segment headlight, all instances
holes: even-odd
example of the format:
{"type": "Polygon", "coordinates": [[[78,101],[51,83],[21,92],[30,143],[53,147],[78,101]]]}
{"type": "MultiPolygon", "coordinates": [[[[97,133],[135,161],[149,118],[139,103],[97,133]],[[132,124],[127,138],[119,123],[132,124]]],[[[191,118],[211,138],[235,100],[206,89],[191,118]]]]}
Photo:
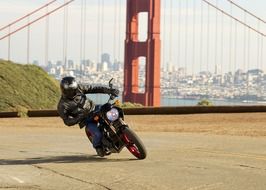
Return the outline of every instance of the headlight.
{"type": "Polygon", "coordinates": [[[109,121],[110,120],[112,122],[118,119],[119,117],[119,113],[117,109],[116,108],[112,108],[111,110],[106,113],[106,115],[109,121]]]}

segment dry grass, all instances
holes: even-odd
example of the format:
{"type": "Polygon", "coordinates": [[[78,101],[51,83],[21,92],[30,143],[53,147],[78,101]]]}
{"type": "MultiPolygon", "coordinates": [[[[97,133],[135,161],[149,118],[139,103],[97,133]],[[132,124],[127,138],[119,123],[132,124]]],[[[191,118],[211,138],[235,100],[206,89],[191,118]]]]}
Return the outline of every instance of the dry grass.
{"type": "Polygon", "coordinates": [[[182,115],[148,116],[133,116],[127,117],[127,122],[133,126],[136,130],[145,131],[153,131],[176,132],[181,132],[204,133],[208,133],[224,135],[223,134],[229,135],[250,136],[266,136],[266,113],[243,113],[241,114],[202,114],[182,115]]]}
{"type": "MultiPolygon", "coordinates": [[[[126,116],[125,120],[129,125],[132,128],[137,131],[169,132],[179,132],[200,133],[213,134],[224,135],[228,135],[247,136],[262,137],[266,136],[266,113],[242,113],[240,114],[202,114],[180,115],[152,115],[126,116]]],[[[0,119],[0,127],[10,127],[14,126],[25,127],[32,127],[55,128],[60,129],[61,127],[65,127],[61,119],[57,117],[52,118],[28,118],[0,119]]]]}

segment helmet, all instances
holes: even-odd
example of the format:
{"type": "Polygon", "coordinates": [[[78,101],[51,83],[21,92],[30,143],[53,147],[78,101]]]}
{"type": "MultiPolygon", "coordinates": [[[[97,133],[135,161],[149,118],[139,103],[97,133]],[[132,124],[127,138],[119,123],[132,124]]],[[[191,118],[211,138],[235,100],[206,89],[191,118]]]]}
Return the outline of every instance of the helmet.
{"type": "Polygon", "coordinates": [[[66,77],[64,77],[61,81],[60,86],[63,97],[64,96],[70,99],[74,98],[75,94],[76,95],[78,87],[78,85],[74,77],[68,76],[66,77]]]}

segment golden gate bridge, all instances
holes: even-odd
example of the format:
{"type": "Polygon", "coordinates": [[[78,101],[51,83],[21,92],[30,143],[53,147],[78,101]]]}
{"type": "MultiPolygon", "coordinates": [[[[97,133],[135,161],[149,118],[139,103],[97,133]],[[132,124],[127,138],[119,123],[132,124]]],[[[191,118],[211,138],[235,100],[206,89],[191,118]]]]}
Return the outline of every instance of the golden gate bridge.
{"type": "MultiPolygon", "coordinates": [[[[163,90],[177,88],[176,74],[179,80],[185,80],[189,83],[186,76],[190,76],[191,81],[196,81],[196,73],[200,71],[215,73],[219,80],[224,80],[223,73],[228,77],[239,69],[246,71],[253,69],[265,70],[265,45],[266,29],[265,20],[251,11],[232,0],[189,0],[185,1],[179,0],[115,0],[111,1],[101,0],[90,1],[86,0],[52,0],[4,26],[0,27],[0,58],[16,61],[17,54],[23,54],[26,59],[19,62],[31,63],[35,56],[33,52],[37,49],[43,54],[43,63],[48,64],[54,53],[51,49],[56,48],[56,53],[65,64],[72,57],[73,45],[80,61],[93,57],[99,63],[101,54],[108,51],[112,52],[114,59],[124,60],[124,100],[141,103],[149,106],[160,105],[160,97],[163,90]],[[140,92],[140,62],[144,62],[145,75],[144,92],[140,92]],[[167,70],[168,85],[161,84],[162,72],[167,70]],[[80,14],[75,14],[79,23],[73,22],[72,8],[80,14]],[[57,36],[52,32],[57,30],[61,32],[57,36]],[[74,29],[78,36],[70,35],[74,29]],[[18,43],[21,39],[26,39],[24,44],[18,43]],[[37,32],[40,28],[44,31],[41,35],[37,32]],[[33,27],[38,24],[38,28],[33,27]],[[89,53],[94,51],[94,55],[89,53]],[[58,20],[57,24],[54,20],[58,20]]],[[[208,80],[202,83],[204,76],[202,73],[200,85],[202,91],[210,91],[208,80]]],[[[247,89],[253,84],[247,78],[246,83],[247,89]]],[[[264,87],[262,90],[256,87],[258,93],[264,94],[264,87]]]]}

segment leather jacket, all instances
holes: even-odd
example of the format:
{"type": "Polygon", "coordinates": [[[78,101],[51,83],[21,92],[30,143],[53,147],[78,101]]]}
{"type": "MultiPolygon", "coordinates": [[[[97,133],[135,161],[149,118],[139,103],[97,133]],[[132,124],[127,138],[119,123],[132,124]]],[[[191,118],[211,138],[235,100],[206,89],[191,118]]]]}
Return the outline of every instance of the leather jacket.
{"type": "Polygon", "coordinates": [[[91,112],[95,109],[95,105],[93,101],[86,97],[86,94],[95,93],[100,93],[111,94],[110,89],[102,86],[98,86],[84,85],[79,84],[78,87],[77,94],[73,97],[75,98],[71,99],[67,98],[62,95],[59,101],[57,108],[59,115],[67,126],[72,126],[76,124],[79,124],[80,128],[83,128],[85,125],[85,119],[89,117],[91,112]]]}

